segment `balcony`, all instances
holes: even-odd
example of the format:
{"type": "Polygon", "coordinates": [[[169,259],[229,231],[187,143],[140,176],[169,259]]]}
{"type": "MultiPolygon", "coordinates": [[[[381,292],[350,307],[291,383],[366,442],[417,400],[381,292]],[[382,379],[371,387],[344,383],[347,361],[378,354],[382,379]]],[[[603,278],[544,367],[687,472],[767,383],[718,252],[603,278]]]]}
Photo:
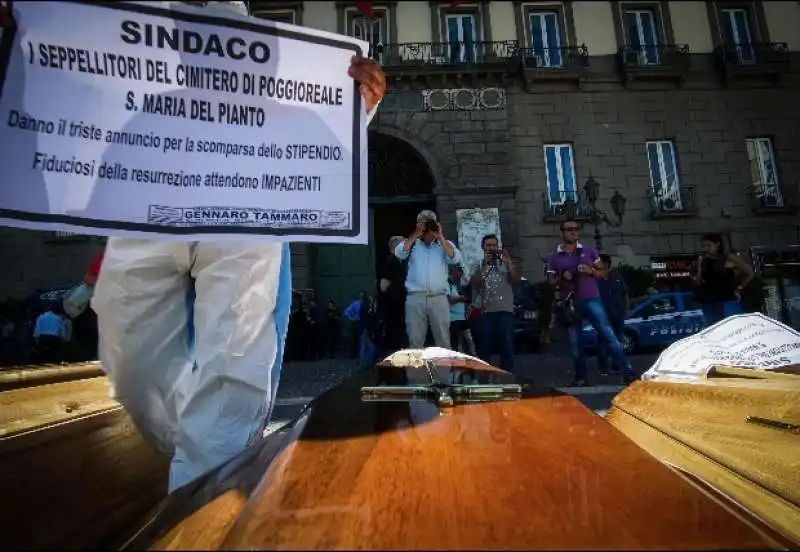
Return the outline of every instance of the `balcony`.
{"type": "Polygon", "coordinates": [[[525,84],[529,86],[538,82],[571,81],[580,82],[589,66],[589,54],[586,45],[574,47],[548,48],[520,48],[514,56],[521,65],[525,84]]]}
{"type": "Polygon", "coordinates": [[[576,221],[588,221],[590,218],[590,205],[583,191],[565,191],[561,193],[561,202],[557,203],[552,200],[548,192],[542,193],[542,203],[544,211],[543,218],[543,222],[559,222],[565,220],[567,216],[565,205],[567,201],[571,201],[575,202],[575,213],[573,217],[576,221]]]}
{"type": "Polygon", "coordinates": [[[513,56],[518,49],[516,41],[508,41],[486,42],[477,42],[404,43],[377,45],[371,48],[371,56],[380,61],[388,79],[397,80],[433,77],[461,76],[473,74],[479,75],[513,73],[518,72],[518,63],[513,56]]]}
{"type": "Polygon", "coordinates": [[[618,51],[617,58],[621,73],[627,82],[635,80],[672,80],[679,84],[689,73],[691,65],[688,45],[673,45],[659,44],[647,46],[623,46],[618,51]]]}
{"type": "Polygon", "coordinates": [[[753,78],[763,78],[775,80],[790,70],[791,63],[790,54],[786,43],[752,43],[732,46],[720,46],[714,51],[717,61],[725,79],[730,80],[753,78]]]}
{"type": "Polygon", "coordinates": [[[753,213],[757,215],[788,214],[796,213],[800,207],[793,189],[773,184],[772,185],[756,184],[758,185],[748,187],[749,196],[753,213]]]}
{"type": "Polygon", "coordinates": [[[652,218],[683,218],[697,216],[698,210],[696,196],[696,191],[694,187],[679,186],[659,190],[658,192],[654,191],[652,187],[648,189],[648,194],[651,210],[650,214],[652,218]]]}

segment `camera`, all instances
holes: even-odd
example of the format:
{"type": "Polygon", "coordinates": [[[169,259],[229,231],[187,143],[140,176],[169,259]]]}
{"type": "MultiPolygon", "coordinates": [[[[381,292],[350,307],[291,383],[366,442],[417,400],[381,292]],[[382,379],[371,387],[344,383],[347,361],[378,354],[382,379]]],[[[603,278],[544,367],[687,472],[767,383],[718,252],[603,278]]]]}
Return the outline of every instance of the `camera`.
{"type": "Polygon", "coordinates": [[[433,232],[437,232],[439,229],[439,224],[435,221],[427,221],[425,224],[425,230],[428,231],[433,232]]]}
{"type": "Polygon", "coordinates": [[[490,252],[489,264],[493,266],[500,264],[502,258],[502,254],[500,250],[496,250],[490,252]]]}

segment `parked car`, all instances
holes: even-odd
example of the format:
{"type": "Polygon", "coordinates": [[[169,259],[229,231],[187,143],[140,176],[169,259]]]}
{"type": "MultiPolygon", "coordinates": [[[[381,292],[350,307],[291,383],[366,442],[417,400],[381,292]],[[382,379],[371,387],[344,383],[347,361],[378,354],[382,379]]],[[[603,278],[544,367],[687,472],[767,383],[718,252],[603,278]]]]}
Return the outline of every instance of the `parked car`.
{"type": "MultiPolygon", "coordinates": [[[[622,344],[626,353],[631,353],[640,348],[665,347],[682,338],[702,330],[705,326],[701,308],[690,292],[663,292],[633,300],[625,321],[622,344]]],[[[598,335],[591,325],[585,322],[581,334],[581,340],[585,348],[596,348],[598,335]]]]}
{"type": "Polygon", "coordinates": [[[514,294],[515,336],[515,351],[537,351],[539,347],[541,328],[538,294],[536,287],[523,277],[519,282],[512,284],[514,294]]]}

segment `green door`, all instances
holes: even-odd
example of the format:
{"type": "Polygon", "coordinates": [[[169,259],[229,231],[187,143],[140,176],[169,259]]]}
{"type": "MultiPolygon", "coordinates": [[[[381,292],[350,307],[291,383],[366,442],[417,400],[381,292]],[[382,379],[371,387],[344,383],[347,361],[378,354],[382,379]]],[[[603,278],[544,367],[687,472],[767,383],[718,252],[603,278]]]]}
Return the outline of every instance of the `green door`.
{"type": "Polygon", "coordinates": [[[375,262],[373,242],[373,211],[370,207],[369,214],[369,245],[346,245],[320,244],[314,246],[314,269],[313,284],[318,300],[324,304],[332,298],[343,311],[357,296],[360,291],[365,291],[369,294],[373,293],[376,286],[375,275],[375,262]]]}

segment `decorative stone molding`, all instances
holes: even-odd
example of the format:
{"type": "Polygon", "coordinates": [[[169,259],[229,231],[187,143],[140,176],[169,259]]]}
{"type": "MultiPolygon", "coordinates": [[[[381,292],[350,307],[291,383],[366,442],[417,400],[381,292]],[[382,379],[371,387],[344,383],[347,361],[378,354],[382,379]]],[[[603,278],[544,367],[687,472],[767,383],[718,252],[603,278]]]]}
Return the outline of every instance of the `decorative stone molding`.
{"type": "Polygon", "coordinates": [[[505,109],[507,104],[506,91],[503,87],[484,87],[482,88],[466,88],[428,89],[420,91],[410,90],[397,90],[388,92],[381,104],[379,113],[413,112],[428,111],[457,111],[500,110],[505,109]]]}
{"type": "Polygon", "coordinates": [[[431,89],[422,91],[425,111],[455,111],[464,110],[468,111],[481,110],[495,110],[506,109],[506,93],[505,89],[497,87],[482,88],[431,89]]]}

